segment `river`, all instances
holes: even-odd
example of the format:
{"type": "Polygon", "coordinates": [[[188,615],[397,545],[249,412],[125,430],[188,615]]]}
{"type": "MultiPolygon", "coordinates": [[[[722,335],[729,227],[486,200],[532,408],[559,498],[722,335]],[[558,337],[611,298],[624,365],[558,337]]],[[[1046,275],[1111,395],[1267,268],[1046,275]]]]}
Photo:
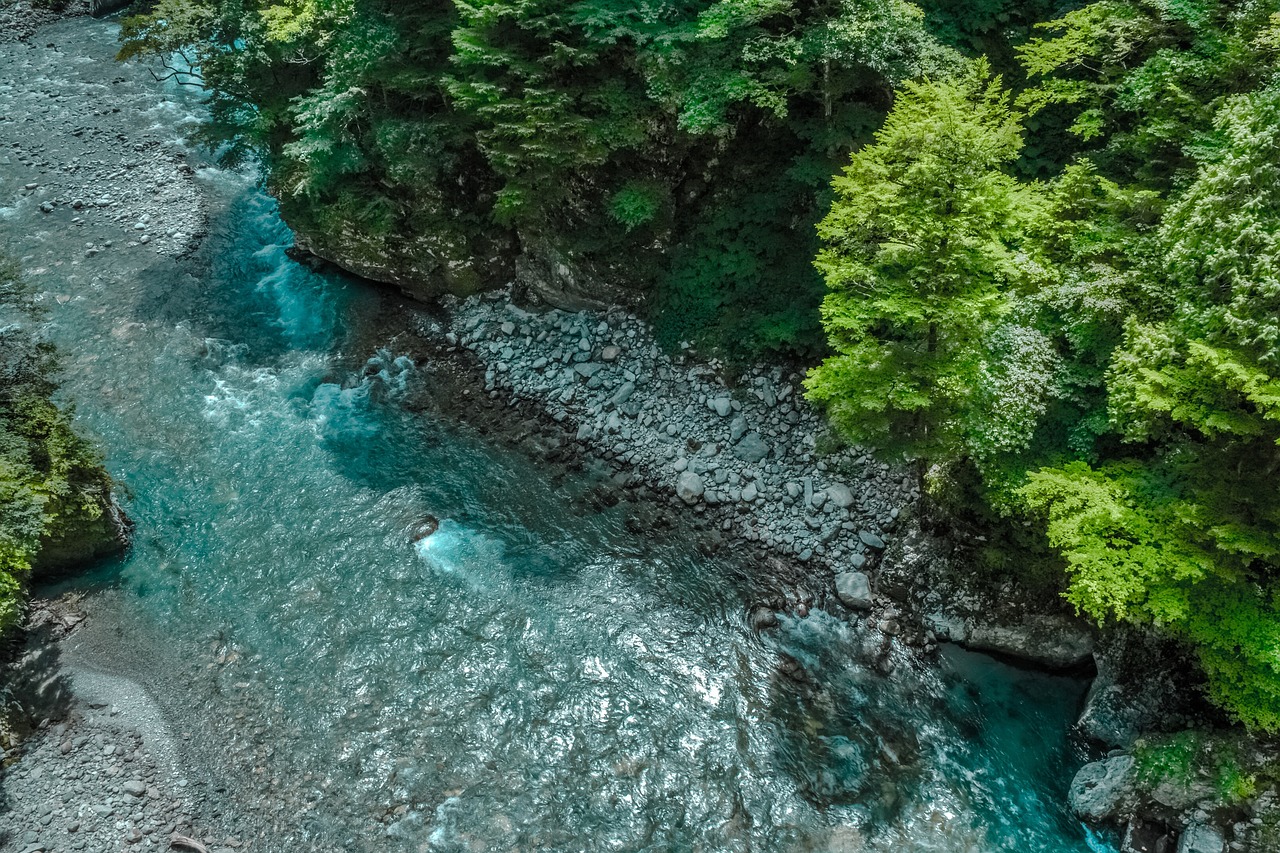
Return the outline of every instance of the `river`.
{"type": "Polygon", "coordinates": [[[112,24],[79,20],[58,24],[0,63],[0,245],[23,260],[47,310],[48,333],[64,354],[64,390],[83,430],[101,443],[137,527],[133,551],[80,579],[92,619],[63,646],[68,670],[118,674],[139,683],[162,709],[189,773],[216,780],[222,804],[266,850],[1080,851],[1105,849],[1068,813],[1065,790],[1082,759],[1067,737],[1087,685],[1081,680],[1027,672],[948,647],[937,662],[903,656],[887,678],[867,666],[862,631],[820,611],[760,634],[746,626],[744,580],[731,559],[704,558],[678,534],[658,541],[628,531],[626,503],[604,510],[583,498],[601,485],[586,475],[553,475],[499,443],[407,401],[439,393],[381,324],[391,296],[360,282],[310,271],[285,255],[292,236],[252,176],[221,170],[193,150],[192,198],[158,177],[146,180],[152,220],[112,219],[148,167],[119,167],[117,198],[91,212],[37,209],[46,184],[97,168],[114,175],[114,160],[66,162],[74,148],[32,147],[28,117],[54,103],[54,113],[34,125],[57,133],[106,106],[121,150],[175,149],[200,113],[193,96],[110,64],[112,24]],[[179,254],[186,234],[159,221],[189,215],[198,204],[208,228],[194,253],[179,254]],[[415,546],[407,531],[426,512],[444,519],[439,534],[415,546]]]}

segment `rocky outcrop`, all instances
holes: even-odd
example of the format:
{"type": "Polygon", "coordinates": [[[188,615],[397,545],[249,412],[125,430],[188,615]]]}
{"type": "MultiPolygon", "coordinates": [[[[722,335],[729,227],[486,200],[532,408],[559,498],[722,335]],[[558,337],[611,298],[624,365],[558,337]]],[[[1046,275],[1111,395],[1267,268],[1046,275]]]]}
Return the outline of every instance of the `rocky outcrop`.
{"type": "Polygon", "coordinates": [[[1205,712],[1197,683],[1198,671],[1182,647],[1146,628],[1112,627],[1101,634],[1094,656],[1097,672],[1076,729],[1089,740],[1108,748],[1130,748],[1141,733],[1157,730],[1169,731],[1191,726],[1205,712]]]}
{"type": "Polygon", "coordinates": [[[528,235],[521,235],[524,248],[515,263],[516,283],[534,300],[564,311],[605,311],[616,305],[625,305],[635,301],[635,295],[622,288],[608,284],[609,276],[598,271],[585,269],[566,253],[555,248],[547,241],[528,235]]]}
{"type": "Polygon", "coordinates": [[[34,569],[36,577],[46,580],[82,567],[95,560],[124,551],[130,544],[132,524],[112,495],[108,484],[104,483],[96,512],[83,514],[62,524],[55,535],[42,540],[34,569]]]}
{"type": "Polygon", "coordinates": [[[1069,799],[1073,811],[1080,819],[1093,823],[1103,823],[1116,819],[1123,810],[1131,806],[1134,798],[1136,782],[1133,756],[1122,754],[1104,760],[1085,765],[1076,775],[1070,788],[1069,799]]]}
{"type": "Polygon", "coordinates": [[[991,652],[1037,663],[1052,669],[1074,669],[1091,663],[1095,640],[1092,629],[1083,621],[1066,616],[1027,614],[1020,623],[1003,625],[978,623],[969,628],[964,644],[971,649],[991,652]]]}
{"type": "Polygon", "coordinates": [[[444,294],[469,295],[492,285],[510,272],[510,265],[499,250],[482,257],[455,256],[467,248],[451,244],[447,236],[436,234],[406,235],[382,235],[352,226],[326,230],[310,224],[305,219],[290,215],[290,205],[282,205],[282,213],[294,228],[297,251],[311,254],[348,272],[370,280],[396,286],[407,296],[418,301],[429,302],[444,294]]]}
{"type": "Polygon", "coordinates": [[[134,0],[88,0],[90,14],[95,17],[99,17],[123,10],[131,4],[134,0]]]}

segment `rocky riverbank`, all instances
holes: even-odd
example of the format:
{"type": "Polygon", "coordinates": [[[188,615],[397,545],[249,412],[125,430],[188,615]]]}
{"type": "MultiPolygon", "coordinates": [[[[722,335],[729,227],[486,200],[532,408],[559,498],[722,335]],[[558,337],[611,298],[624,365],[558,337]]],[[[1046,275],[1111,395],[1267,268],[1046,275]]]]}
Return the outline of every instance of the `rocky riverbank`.
{"type": "Polygon", "coordinates": [[[819,607],[882,635],[881,671],[891,671],[897,647],[914,644],[927,654],[944,640],[1051,669],[1096,668],[1098,675],[1076,728],[1081,743],[1112,750],[1109,757],[1087,766],[1073,784],[1073,807],[1084,821],[1117,827],[1125,853],[1213,853],[1262,850],[1273,797],[1257,791],[1227,804],[1213,786],[1164,783],[1156,770],[1141,779],[1115,771],[1166,733],[1213,722],[1182,650],[1143,631],[1110,629],[1100,632],[1064,611],[1057,600],[1039,598],[1010,581],[991,589],[954,559],[949,543],[926,533],[917,523],[919,479],[909,468],[886,465],[858,448],[840,446],[801,397],[800,375],[775,366],[760,366],[736,376],[689,349],[672,357],[658,349],[645,322],[625,310],[575,312],[517,303],[504,291],[465,299],[445,298],[443,315],[421,316],[417,331],[445,357],[472,364],[473,384],[459,393],[491,413],[472,419],[483,428],[523,433],[536,421],[558,437],[531,443],[610,465],[615,485],[699,520],[714,544],[766,555],[760,565],[784,586],[783,597],[757,605],[750,622],[761,630],[775,625],[779,609],[800,617],[819,607]],[[1169,790],[1182,790],[1170,806],[1169,790]]]}
{"type": "MultiPolygon", "coordinates": [[[[763,364],[738,375],[688,348],[674,356],[660,351],[646,322],[626,310],[569,312],[549,307],[516,304],[507,291],[462,299],[446,297],[441,317],[423,315],[417,330],[444,358],[465,356],[474,363],[474,388],[462,387],[461,395],[505,408],[511,419],[537,417],[577,454],[612,466],[615,484],[644,493],[673,511],[694,516],[715,542],[772,558],[767,561],[790,584],[780,608],[802,616],[813,606],[869,622],[886,633],[930,651],[938,640],[950,640],[1057,669],[1088,667],[1096,642],[1091,628],[1059,611],[1057,601],[1033,603],[1013,584],[994,591],[963,583],[963,573],[948,562],[948,544],[923,533],[916,521],[920,491],[919,471],[878,461],[869,452],[841,444],[803,397],[799,373],[763,364]]],[[[754,613],[756,623],[771,624],[772,614],[754,613]]],[[[489,419],[488,428],[502,430],[501,420],[489,419]]]]}
{"type": "Polygon", "coordinates": [[[222,826],[215,792],[209,790],[198,774],[193,778],[184,767],[159,709],[139,685],[120,677],[62,666],[58,644],[86,619],[77,593],[31,602],[22,653],[6,668],[5,712],[27,729],[18,746],[5,752],[0,793],[0,849],[22,853],[50,853],[54,851],[155,850],[169,849],[225,853],[248,846],[222,826]]]}

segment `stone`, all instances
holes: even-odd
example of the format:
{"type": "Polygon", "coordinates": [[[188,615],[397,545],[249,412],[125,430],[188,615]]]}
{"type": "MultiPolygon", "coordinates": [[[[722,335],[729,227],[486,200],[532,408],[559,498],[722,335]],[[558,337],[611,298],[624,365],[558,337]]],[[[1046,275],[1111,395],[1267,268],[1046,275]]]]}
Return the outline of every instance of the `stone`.
{"type": "Polygon", "coordinates": [[[750,482],[742,490],[741,496],[742,500],[749,503],[755,501],[759,495],[758,490],[754,482],[750,482]]]}
{"type": "Polygon", "coordinates": [[[711,400],[708,405],[715,411],[717,415],[723,418],[728,416],[732,411],[731,399],[724,397],[718,397],[711,400]]]}
{"type": "Polygon", "coordinates": [[[750,625],[754,630],[759,631],[770,629],[776,627],[779,623],[776,613],[768,607],[758,606],[752,609],[748,619],[750,625]]]}
{"type": "Polygon", "coordinates": [[[1134,759],[1131,755],[1121,754],[1104,760],[1087,764],[1081,768],[1072,781],[1069,793],[1069,802],[1074,813],[1080,818],[1088,822],[1098,823],[1114,818],[1125,805],[1134,790],[1134,759]]]}
{"type": "Polygon", "coordinates": [[[1225,839],[1223,833],[1215,827],[1197,823],[1192,823],[1182,832],[1177,849],[1177,853],[1223,853],[1225,845],[1225,839]]]}
{"type": "Polygon", "coordinates": [[[857,610],[866,610],[871,608],[873,604],[872,595],[868,576],[861,572],[854,571],[837,574],[835,578],[835,586],[838,598],[848,607],[857,610]]]}
{"type": "Polygon", "coordinates": [[[635,382],[624,382],[609,401],[612,406],[620,406],[630,400],[636,389],[635,382]]]}
{"type": "Polygon", "coordinates": [[[759,463],[769,455],[771,449],[758,432],[753,431],[746,434],[735,444],[732,450],[733,456],[753,464],[759,463]]]}
{"type": "Polygon", "coordinates": [[[601,352],[600,357],[602,361],[607,363],[615,361],[621,355],[621,348],[615,345],[604,346],[601,352]]]}
{"type": "Polygon", "coordinates": [[[135,797],[142,797],[146,792],[147,787],[144,782],[135,779],[124,782],[121,787],[125,793],[135,797]]]}
{"type": "Polygon", "coordinates": [[[593,362],[583,362],[574,365],[574,371],[584,378],[588,379],[596,375],[605,365],[593,362]]]}
{"type": "Polygon", "coordinates": [[[515,331],[515,325],[512,321],[507,321],[502,323],[500,327],[501,331],[504,335],[513,335],[515,331]]]}
{"type": "Polygon", "coordinates": [[[882,550],[886,547],[885,543],[879,535],[866,530],[861,530],[858,535],[863,544],[871,548],[882,550]]]}
{"type": "Polygon", "coordinates": [[[1040,664],[1052,669],[1066,669],[1080,667],[1091,660],[1094,648],[1094,636],[1088,626],[1080,620],[1064,616],[1026,615],[1020,624],[1006,625],[974,624],[965,643],[970,649],[993,652],[1040,664]]]}
{"type": "Polygon", "coordinates": [[[846,509],[853,505],[855,499],[852,490],[846,485],[839,483],[831,485],[825,490],[829,501],[837,507],[841,509],[846,509]]]}
{"type": "Polygon", "coordinates": [[[704,495],[705,487],[702,479],[697,473],[690,471],[684,471],[678,476],[676,487],[676,495],[687,504],[695,504],[704,495]]]}

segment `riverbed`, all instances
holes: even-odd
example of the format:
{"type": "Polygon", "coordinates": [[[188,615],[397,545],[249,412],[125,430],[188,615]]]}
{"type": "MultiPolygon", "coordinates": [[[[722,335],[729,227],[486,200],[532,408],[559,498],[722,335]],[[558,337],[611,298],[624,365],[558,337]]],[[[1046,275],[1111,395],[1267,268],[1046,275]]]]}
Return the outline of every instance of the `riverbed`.
{"type": "MultiPolygon", "coordinates": [[[[82,19],[55,24],[0,55],[0,245],[21,260],[44,306],[48,336],[63,352],[63,398],[75,402],[78,425],[101,444],[136,527],[133,551],[73,582],[88,618],[59,648],[63,677],[94,705],[137,690],[156,715],[134,723],[167,751],[157,771],[205,789],[190,823],[222,827],[254,850],[1078,851],[1101,848],[1066,808],[1067,785],[1083,759],[1068,738],[1086,686],[1082,680],[1027,672],[950,648],[936,661],[897,648],[889,677],[875,667],[882,636],[819,610],[759,633],[747,623],[752,581],[731,556],[706,557],[679,527],[655,538],[634,530],[628,505],[589,499],[608,483],[587,473],[554,471],[421,402],[444,389],[384,320],[399,298],[361,282],[294,263],[285,251],[293,239],[252,173],[225,171],[183,141],[202,115],[196,94],[155,82],[144,69],[113,64],[114,25],[82,19]],[[436,535],[414,544],[409,533],[426,513],[443,519],[436,535]]],[[[71,833],[62,817],[3,849],[69,849],[99,820],[124,841],[133,827],[70,796],[60,808],[85,825],[71,833]]],[[[164,848],[164,833],[148,833],[133,843],[164,848]]]]}

